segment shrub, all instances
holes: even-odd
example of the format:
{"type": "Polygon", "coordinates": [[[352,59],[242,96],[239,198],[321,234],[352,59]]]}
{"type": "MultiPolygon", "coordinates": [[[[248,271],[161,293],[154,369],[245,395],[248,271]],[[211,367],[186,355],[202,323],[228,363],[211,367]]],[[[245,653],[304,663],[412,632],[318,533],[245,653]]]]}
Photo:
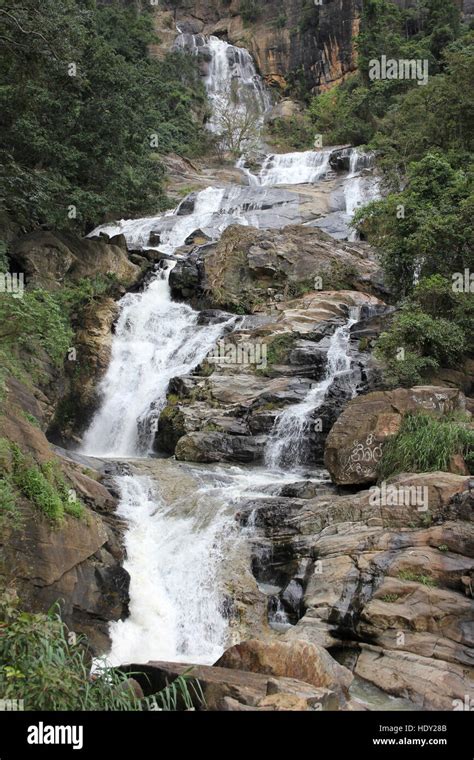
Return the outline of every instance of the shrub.
{"type": "Polygon", "coordinates": [[[244,23],[248,23],[255,22],[259,18],[260,14],[260,9],[258,0],[241,0],[240,5],[240,14],[244,23]]]}
{"type": "Polygon", "coordinates": [[[307,115],[300,114],[296,114],[288,118],[278,118],[272,121],[269,126],[270,137],[275,144],[282,150],[289,152],[293,150],[308,150],[313,147],[316,130],[307,115]]]}
{"type": "Polygon", "coordinates": [[[126,674],[111,668],[104,662],[98,665],[91,674],[90,657],[87,652],[85,638],[72,636],[54,608],[48,615],[22,612],[10,601],[4,598],[0,602],[0,692],[4,699],[23,699],[26,711],[56,711],[60,710],[77,711],[115,711],[157,709],[171,710],[181,706],[192,708],[194,702],[203,700],[199,685],[191,682],[187,675],[176,680],[165,690],[144,700],[137,698],[128,680],[135,674],[126,674]]]}
{"type": "Polygon", "coordinates": [[[379,480],[385,480],[394,475],[404,472],[409,473],[437,471],[447,471],[451,457],[460,453],[471,468],[474,463],[474,431],[470,430],[465,424],[454,419],[438,419],[426,413],[409,413],[404,417],[399,433],[384,444],[382,456],[378,470],[379,480]]]}
{"type": "Polygon", "coordinates": [[[426,376],[441,367],[454,367],[467,347],[465,334],[462,328],[444,318],[437,319],[421,311],[416,305],[406,304],[395,317],[389,331],[382,333],[376,343],[375,354],[384,361],[386,378],[389,384],[407,386],[421,384],[426,376]]]}
{"type": "Polygon", "coordinates": [[[13,481],[17,488],[53,523],[60,524],[66,513],[78,519],[84,517],[85,513],[84,505],[76,498],[66,482],[57,462],[52,461],[45,463],[40,466],[29,460],[16,445],[12,445],[14,466],[13,481]]]}

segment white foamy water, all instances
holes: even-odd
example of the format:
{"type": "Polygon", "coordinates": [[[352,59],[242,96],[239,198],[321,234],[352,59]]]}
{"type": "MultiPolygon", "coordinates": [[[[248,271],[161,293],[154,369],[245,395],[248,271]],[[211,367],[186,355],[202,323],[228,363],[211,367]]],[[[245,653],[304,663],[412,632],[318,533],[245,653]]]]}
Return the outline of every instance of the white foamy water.
{"type": "Polygon", "coordinates": [[[120,302],[120,312],[113,341],[110,365],[99,389],[102,400],[101,406],[83,440],[82,452],[88,455],[100,457],[132,457],[147,454],[151,449],[159,415],[166,402],[166,393],[171,378],[187,374],[205,358],[221,334],[224,325],[197,326],[198,313],[185,304],[172,302],[168,283],[169,269],[156,276],[143,292],[127,294],[120,302]]]}
{"type": "MultiPolygon", "coordinates": [[[[375,157],[373,153],[362,153],[355,148],[351,150],[350,159],[350,169],[349,174],[345,181],[344,188],[345,212],[347,216],[351,219],[359,208],[374,200],[380,198],[380,180],[373,174],[362,173],[364,169],[371,168],[374,164],[375,157]]],[[[350,240],[356,240],[358,236],[356,230],[351,230],[349,237],[350,240]]]]}
{"type": "Polygon", "coordinates": [[[279,154],[275,154],[267,156],[257,177],[258,183],[263,186],[274,185],[293,185],[309,183],[316,183],[326,175],[330,169],[329,160],[332,150],[322,150],[279,154]]]}
{"type": "Polygon", "coordinates": [[[206,504],[198,501],[189,494],[181,504],[167,504],[160,493],[158,482],[144,476],[125,476],[117,479],[121,494],[119,513],[128,523],[126,538],[127,559],[125,565],[131,577],[130,592],[130,618],[111,624],[112,649],[109,658],[112,663],[117,665],[129,662],[145,662],[155,659],[188,662],[213,662],[221,655],[225,647],[227,622],[221,608],[221,599],[218,581],[219,568],[224,550],[235,523],[224,510],[206,509],[206,504]]]}
{"type": "Polygon", "coordinates": [[[348,351],[350,340],[350,328],[357,321],[357,317],[354,313],[346,324],[336,329],[331,338],[327,355],[327,366],[324,378],[311,389],[303,401],[284,410],[276,419],[273,430],[268,440],[265,453],[265,464],[274,470],[283,467],[294,469],[304,464],[311,417],[322,405],[330,388],[334,382],[337,376],[349,372],[351,365],[351,359],[348,351]]]}
{"type": "Polygon", "coordinates": [[[245,111],[251,108],[255,114],[256,119],[261,121],[264,115],[271,107],[271,99],[270,94],[256,70],[253,59],[247,49],[234,46],[215,36],[206,37],[200,34],[194,35],[185,33],[178,36],[175,46],[202,57],[206,61],[204,65],[206,69],[204,80],[208,96],[211,102],[213,115],[207,125],[212,131],[218,132],[222,126],[219,116],[221,109],[226,107],[231,102],[235,103],[237,110],[245,111]]]}

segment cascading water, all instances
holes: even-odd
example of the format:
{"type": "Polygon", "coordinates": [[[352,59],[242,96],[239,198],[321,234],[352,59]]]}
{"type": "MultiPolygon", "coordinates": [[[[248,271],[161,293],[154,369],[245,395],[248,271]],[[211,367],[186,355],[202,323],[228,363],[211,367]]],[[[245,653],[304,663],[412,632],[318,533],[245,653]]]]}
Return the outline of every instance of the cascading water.
{"type": "MultiPolygon", "coordinates": [[[[305,457],[305,441],[312,415],[321,406],[335,378],[351,369],[348,351],[350,327],[356,319],[352,318],[335,331],[330,341],[326,377],[311,390],[304,402],[284,411],[277,419],[265,453],[266,467],[247,470],[240,468],[190,468],[172,460],[133,460],[132,469],[141,473],[119,476],[116,481],[121,495],[119,513],[128,522],[126,567],[131,577],[129,618],[111,625],[112,649],[110,659],[115,664],[161,659],[213,663],[227,645],[228,625],[222,606],[221,569],[239,542],[235,519],[235,506],[244,494],[248,498],[267,496],[270,488],[292,482],[305,457]]],[[[227,325],[198,326],[198,314],[186,305],[172,302],[168,282],[170,261],[166,269],[151,279],[144,291],[123,297],[113,340],[110,366],[100,386],[102,404],[83,440],[83,453],[99,457],[133,458],[150,454],[157,421],[164,404],[170,379],[191,372],[207,355],[227,325]]],[[[174,211],[144,219],[128,220],[103,226],[92,233],[124,234],[131,251],[153,247],[170,257],[197,228],[215,241],[226,227],[234,223],[269,228],[299,221],[298,194],[271,186],[317,182],[328,174],[330,150],[267,156],[259,176],[246,172],[253,187],[211,187],[187,197],[174,211]]],[[[260,121],[272,103],[247,50],[229,45],[218,38],[182,34],[176,45],[192,51],[200,58],[214,114],[209,127],[216,130],[218,110],[231,91],[238,106],[244,108],[251,98],[260,121]]],[[[284,610],[276,604],[274,624],[288,626],[284,610]]],[[[353,177],[361,167],[354,164],[353,177]]]]}
{"type": "Polygon", "coordinates": [[[329,390],[337,376],[349,372],[351,365],[351,359],[348,353],[348,348],[350,340],[350,329],[357,320],[357,312],[353,310],[348,321],[344,325],[337,328],[331,338],[327,355],[327,366],[324,378],[311,389],[303,402],[289,407],[282,412],[276,419],[273,430],[268,440],[265,452],[265,464],[272,469],[277,469],[285,467],[294,469],[305,464],[306,444],[313,414],[321,407],[329,390]]]}
{"type": "Polygon", "coordinates": [[[255,189],[241,186],[230,186],[223,188],[209,187],[184,199],[174,211],[148,218],[125,220],[100,226],[90,233],[91,236],[106,234],[111,237],[120,234],[124,235],[130,250],[153,249],[169,255],[174,253],[179,246],[183,245],[188,237],[197,230],[201,230],[212,240],[217,240],[225,229],[232,224],[267,228],[280,227],[300,221],[298,196],[294,193],[268,188],[255,189]],[[278,207],[278,214],[274,211],[278,207]]]}
{"type": "Polygon", "coordinates": [[[248,50],[234,46],[215,36],[206,37],[200,34],[195,35],[185,33],[178,36],[175,46],[195,54],[203,61],[205,86],[212,105],[213,114],[207,125],[212,132],[219,132],[222,126],[222,110],[233,104],[242,112],[251,110],[256,119],[261,121],[263,116],[271,107],[271,96],[256,71],[253,59],[248,50]]]}
{"type": "Polygon", "coordinates": [[[292,185],[310,183],[314,183],[323,178],[330,171],[329,160],[332,150],[322,150],[320,151],[311,151],[269,155],[265,160],[257,179],[259,184],[264,186],[273,185],[292,185]]]}
{"type": "Polygon", "coordinates": [[[185,504],[167,503],[160,492],[157,480],[144,476],[124,476],[117,479],[121,495],[119,513],[128,523],[126,542],[127,560],[124,567],[130,572],[130,617],[111,625],[112,650],[108,659],[116,665],[138,659],[143,662],[154,659],[176,660],[194,662],[211,662],[219,657],[224,648],[227,623],[221,609],[221,602],[217,577],[227,537],[231,534],[235,523],[228,517],[224,508],[215,511],[209,508],[209,503],[198,499],[190,493],[185,504]]]}
{"type": "Polygon", "coordinates": [[[158,417],[166,401],[166,393],[170,379],[188,373],[203,360],[221,334],[224,325],[197,326],[198,313],[185,304],[172,302],[168,281],[169,273],[169,268],[157,275],[142,293],[128,294],[122,299],[113,343],[110,365],[99,389],[103,399],[101,406],[84,438],[83,449],[88,455],[102,457],[132,457],[146,454],[151,450],[158,417]]]}
{"type": "MultiPolygon", "coordinates": [[[[345,182],[344,187],[345,213],[351,219],[359,208],[372,201],[380,197],[380,183],[377,177],[372,174],[363,174],[363,170],[373,167],[375,158],[374,153],[362,153],[355,148],[350,152],[350,165],[349,174],[345,182]]],[[[357,232],[352,230],[348,239],[353,240],[357,239],[357,232]]]]}

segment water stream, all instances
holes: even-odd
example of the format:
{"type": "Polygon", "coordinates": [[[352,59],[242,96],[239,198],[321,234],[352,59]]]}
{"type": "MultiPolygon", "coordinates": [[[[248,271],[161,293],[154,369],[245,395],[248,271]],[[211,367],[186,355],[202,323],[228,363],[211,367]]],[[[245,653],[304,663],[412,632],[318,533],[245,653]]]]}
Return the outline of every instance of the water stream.
{"type": "MultiPolygon", "coordinates": [[[[356,314],[334,332],[329,344],[326,374],[301,403],[286,409],[277,419],[265,453],[265,465],[259,468],[186,466],[173,460],[150,459],[157,422],[172,378],[186,375],[199,365],[229,325],[198,326],[198,313],[186,304],[172,302],[168,280],[171,262],[167,261],[140,293],[129,293],[122,299],[113,341],[110,366],[100,386],[101,405],[83,439],[83,454],[127,461],[126,473],[116,479],[121,494],[119,513],[128,523],[126,567],[131,577],[129,619],[111,625],[112,650],[109,658],[115,663],[140,662],[156,659],[213,663],[227,645],[228,622],[223,604],[221,581],[223,568],[231,563],[244,536],[236,530],[235,506],[243,496],[268,494],[268,487],[297,480],[298,467],[303,463],[307,427],[337,376],[351,371],[349,352],[350,329],[356,314]]],[[[284,184],[318,183],[328,173],[330,150],[267,156],[258,175],[246,174],[252,186],[232,185],[208,188],[185,199],[174,211],[143,219],[125,220],[103,226],[93,233],[124,234],[130,249],[155,248],[171,258],[192,232],[200,229],[216,240],[227,226],[236,223],[264,228],[281,227],[299,220],[298,195],[275,187],[284,184]]],[[[195,53],[205,64],[205,82],[215,112],[231,88],[243,109],[251,98],[262,119],[272,102],[248,52],[211,36],[180,34],[176,44],[195,53]]],[[[348,187],[347,208],[356,207],[357,184],[348,187]]],[[[349,180],[356,180],[361,167],[354,163],[349,180]]]]}

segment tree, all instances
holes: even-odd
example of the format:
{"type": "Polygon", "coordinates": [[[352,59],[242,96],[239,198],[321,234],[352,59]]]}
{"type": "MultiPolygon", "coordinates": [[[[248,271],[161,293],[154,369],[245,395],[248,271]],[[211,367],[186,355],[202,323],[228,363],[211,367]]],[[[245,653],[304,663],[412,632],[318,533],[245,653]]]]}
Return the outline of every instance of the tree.
{"type": "Polygon", "coordinates": [[[163,62],[147,57],[147,46],[154,38],[152,15],[116,1],[104,7],[89,0],[8,0],[0,10],[5,29],[3,37],[6,53],[0,65],[4,85],[0,88],[0,102],[4,118],[2,157],[2,206],[9,216],[26,230],[39,226],[76,229],[81,232],[108,218],[157,211],[169,206],[163,187],[164,169],[159,155],[172,151],[193,154],[206,145],[198,115],[205,103],[205,93],[193,58],[183,53],[169,55],[163,62]]]}

